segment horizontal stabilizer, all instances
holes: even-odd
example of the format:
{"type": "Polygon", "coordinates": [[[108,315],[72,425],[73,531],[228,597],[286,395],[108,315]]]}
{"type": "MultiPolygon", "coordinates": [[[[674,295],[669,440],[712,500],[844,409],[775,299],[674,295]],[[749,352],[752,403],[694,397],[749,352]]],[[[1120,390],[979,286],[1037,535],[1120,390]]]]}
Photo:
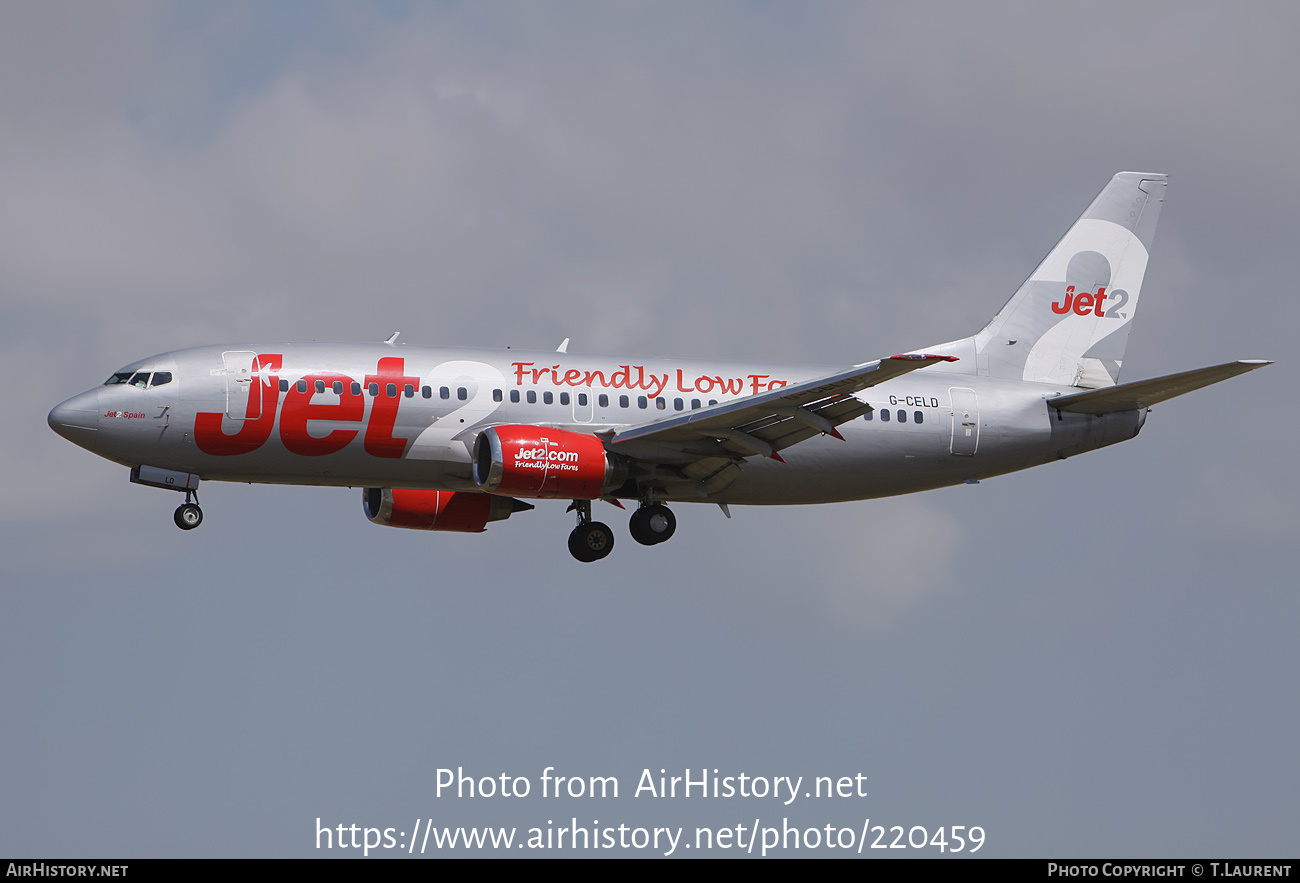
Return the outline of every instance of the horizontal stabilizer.
{"type": "Polygon", "coordinates": [[[1272,363],[1266,360],[1243,360],[1220,365],[1074,394],[1047,399],[1049,405],[1060,410],[1080,413],[1097,414],[1143,409],[1167,400],[1272,363]]]}

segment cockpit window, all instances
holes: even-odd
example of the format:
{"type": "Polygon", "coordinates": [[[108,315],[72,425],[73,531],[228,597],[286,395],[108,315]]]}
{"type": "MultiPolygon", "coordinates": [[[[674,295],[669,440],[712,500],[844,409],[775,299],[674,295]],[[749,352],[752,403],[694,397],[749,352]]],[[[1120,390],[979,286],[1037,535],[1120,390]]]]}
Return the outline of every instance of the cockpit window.
{"type": "Polygon", "coordinates": [[[169,383],[173,380],[173,372],[165,371],[152,372],[145,371],[141,372],[116,372],[109,379],[105,381],[104,385],[128,384],[134,387],[143,389],[160,386],[169,383]]]}

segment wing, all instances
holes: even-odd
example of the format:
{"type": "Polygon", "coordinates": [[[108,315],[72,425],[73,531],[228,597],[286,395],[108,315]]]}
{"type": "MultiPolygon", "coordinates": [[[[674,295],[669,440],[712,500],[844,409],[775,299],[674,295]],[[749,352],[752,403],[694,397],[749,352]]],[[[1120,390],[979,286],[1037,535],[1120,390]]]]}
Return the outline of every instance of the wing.
{"type": "Polygon", "coordinates": [[[821,433],[843,439],[835,427],[867,412],[871,408],[852,394],[938,362],[957,361],[952,355],[898,355],[790,386],[715,405],[605,435],[609,449],[635,460],[664,467],[656,471],[656,479],[694,481],[701,498],[727,487],[739,475],[740,463],[750,456],[764,456],[784,462],[779,451],[821,433]]]}

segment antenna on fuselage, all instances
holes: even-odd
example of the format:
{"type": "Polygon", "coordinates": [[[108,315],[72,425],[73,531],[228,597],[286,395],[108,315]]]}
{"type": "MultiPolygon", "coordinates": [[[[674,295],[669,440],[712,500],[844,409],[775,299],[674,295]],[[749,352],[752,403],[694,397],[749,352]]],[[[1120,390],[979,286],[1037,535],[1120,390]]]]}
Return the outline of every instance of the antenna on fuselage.
{"type": "Polygon", "coordinates": [[[556,352],[563,353],[567,353],[567,348],[571,338],[566,337],[561,344],[557,347],[556,352]]]}
{"type": "Polygon", "coordinates": [[[384,341],[387,345],[391,346],[395,346],[398,338],[401,332],[396,330],[391,336],[384,341]]]}

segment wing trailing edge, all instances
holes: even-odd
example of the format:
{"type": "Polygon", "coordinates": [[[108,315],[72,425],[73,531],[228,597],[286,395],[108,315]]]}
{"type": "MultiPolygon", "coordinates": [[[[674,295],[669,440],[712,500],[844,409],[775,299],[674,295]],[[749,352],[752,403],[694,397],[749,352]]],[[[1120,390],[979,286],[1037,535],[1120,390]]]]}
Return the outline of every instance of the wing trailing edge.
{"type": "Polygon", "coordinates": [[[835,427],[870,410],[870,406],[853,397],[853,393],[879,384],[932,364],[955,361],[955,357],[945,355],[910,354],[891,357],[783,388],[726,402],[703,409],[637,426],[617,433],[610,442],[614,451],[633,442],[652,442],[682,447],[706,438],[732,443],[731,450],[742,458],[756,454],[772,457],[777,451],[810,437],[823,433],[839,437],[835,427]]]}

